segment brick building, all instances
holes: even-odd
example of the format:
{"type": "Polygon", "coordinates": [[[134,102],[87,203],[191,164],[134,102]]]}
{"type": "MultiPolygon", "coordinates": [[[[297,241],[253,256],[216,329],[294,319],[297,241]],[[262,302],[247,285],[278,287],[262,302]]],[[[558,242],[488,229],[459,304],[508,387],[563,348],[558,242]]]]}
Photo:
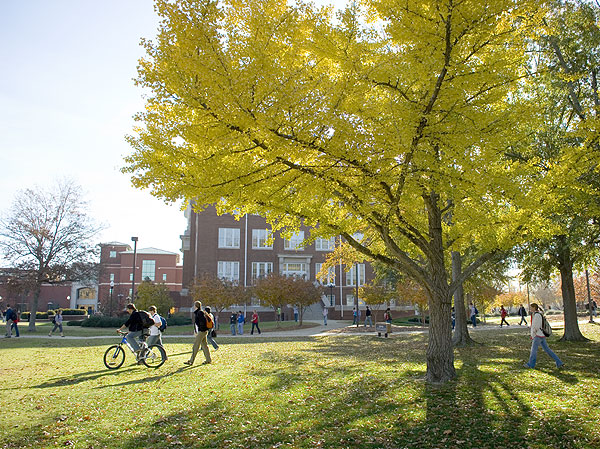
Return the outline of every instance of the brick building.
{"type": "MultiPolygon", "coordinates": [[[[103,309],[116,312],[120,305],[130,300],[132,291],[134,250],[128,244],[117,242],[101,244],[101,252],[100,261],[102,268],[98,284],[98,299],[104,305],[103,309]]],[[[135,259],[135,287],[145,280],[159,283],[163,283],[167,286],[176,307],[180,306],[180,293],[182,286],[182,267],[179,263],[179,254],[155,248],[142,248],[136,250],[135,259]]]]}
{"type": "MultiPolygon", "coordinates": [[[[203,274],[208,273],[237,282],[245,286],[251,286],[257,278],[271,272],[287,275],[297,275],[326,286],[326,294],[322,299],[318,312],[322,312],[322,307],[329,307],[329,318],[351,318],[351,311],[355,304],[357,270],[355,265],[348,273],[343,265],[338,265],[330,271],[328,278],[318,280],[316,276],[327,255],[339,241],[339,237],[324,239],[319,238],[310,244],[302,245],[303,241],[310,237],[311,228],[303,226],[300,231],[289,239],[284,239],[277,231],[273,236],[264,218],[256,215],[245,215],[238,219],[231,215],[217,215],[215,207],[210,207],[198,214],[189,207],[186,212],[188,226],[182,238],[183,264],[183,287],[182,296],[187,295],[187,290],[194,280],[203,274]]],[[[371,280],[374,274],[370,264],[358,264],[358,280],[359,286],[371,280]]],[[[258,301],[253,301],[252,307],[260,309],[258,301]]],[[[359,297],[359,304],[362,310],[364,306],[359,297]]]]}

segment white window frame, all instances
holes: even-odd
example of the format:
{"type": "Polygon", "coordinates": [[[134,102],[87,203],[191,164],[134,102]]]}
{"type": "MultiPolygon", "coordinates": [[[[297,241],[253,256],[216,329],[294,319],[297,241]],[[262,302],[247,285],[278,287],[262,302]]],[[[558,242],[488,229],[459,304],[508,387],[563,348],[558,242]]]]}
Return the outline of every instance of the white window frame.
{"type": "Polygon", "coordinates": [[[115,250],[111,250],[109,253],[109,258],[116,258],[117,256],[117,252],[115,250]]]}
{"type": "Polygon", "coordinates": [[[273,249],[272,238],[272,231],[268,229],[252,229],[252,249],[273,249]]]}
{"type": "MultiPolygon", "coordinates": [[[[356,286],[355,278],[356,264],[354,264],[350,270],[350,271],[346,272],[346,286],[356,286]]],[[[359,271],[358,276],[359,286],[365,285],[365,264],[358,264],[359,271]]]]}
{"type": "Polygon", "coordinates": [[[142,262],[141,277],[141,281],[145,281],[148,277],[150,281],[155,281],[156,275],[156,260],[144,259],[142,262]]]}
{"type": "Polygon", "coordinates": [[[231,249],[240,249],[240,228],[218,228],[218,248],[231,249]]]}
{"type": "Polygon", "coordinates": [[[110,273],[110,282],[114,282],[115,278],[115,274],[114,273],[110,273]]]}
{"type": "Polygon", "coordinates": [[[327,278],[318,278],[317,276],[318,274],[321,270],[323,264],[321,263],[315,263],[315,279],[319,284],[327,286],[331,284],[335,284],[335,267],[329,267],[328,269],[328,273],[326,277],[327,278]]]}
{"type": "Polygon", "coordinates": [[[304,241],[304,231],[298,231],[291,236],[290,239],[284,239],[284,250],[290,250],[303,251],[304,249],[302,245],[304,241]]]}
{"type": "Polygon", "coordinates": [[[252,272],[251,274],[252,280],[255,280],[265,276],[273,272],[273,262],[252,262],[252,272]]]}
{"type": "Polygon", "coordinates": [[[230,281],[235,282],[239,281],[239,261],[217,261],[217,276],[221,279],[225,279],[230,281]]]}
{"type": "Polygon", "coordinates": [[[335,237],[330,237],[332,238],[325,239],[321,238],[317,238],[315,241],[315,250],[318,251],[332,251],[335,247],[335,237]]]}
{"type": "Polygon", "coordinates": [[[282,276],[298,276],[306,279],[308,273],[307,268],[307,264],[304,262],[286,262],[282,264],[282,276]]]}
{"type": "Polygon", "coordinates": [[[162,281],[165,282],[167,281],[167,275],[168,274],[164,273],[162,275],[162,281]]]}

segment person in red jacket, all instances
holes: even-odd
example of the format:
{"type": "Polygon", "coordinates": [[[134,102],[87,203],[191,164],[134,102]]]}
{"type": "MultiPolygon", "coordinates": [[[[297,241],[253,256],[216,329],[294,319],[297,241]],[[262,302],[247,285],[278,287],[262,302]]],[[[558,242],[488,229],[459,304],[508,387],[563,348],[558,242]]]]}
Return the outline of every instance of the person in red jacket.
{"type": "Polygon", "coordinates": [[[501,321],[500,326],[501,328],[503,324],[507,324],[505,325],[509,326],[509,324],[506,320],[507,312],[503,305],[501,305],[501,312],[500,310],[501,316],[501,321]]]}
{"type": "Polygon", "coordinates": [[[252,322],[251,335],[253,335],[255,327],[257,328],[258,334],[262,334],[258,325],[259,319],[258,315],[256,311],[254,311],[252,315],[251,324],[252,322]]]}

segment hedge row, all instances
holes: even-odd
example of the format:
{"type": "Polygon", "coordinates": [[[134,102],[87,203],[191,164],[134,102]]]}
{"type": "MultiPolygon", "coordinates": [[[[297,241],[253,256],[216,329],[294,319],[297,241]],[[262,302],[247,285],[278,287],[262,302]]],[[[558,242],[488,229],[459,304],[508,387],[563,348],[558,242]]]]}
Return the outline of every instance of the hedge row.
{"type": "MultiPolygon", "coordinates": [[[[92,327],[109,328],[113,327],[117,328],[124,324],[128,317],[129,316],[115,317],[94,315],[82,321],[69,321],[66,325],[73,326],[92,327]]],[[[192,323],[191,317],[174,316],[166,320],[168,325],[169,326],[188,325],[192,323]]]]}
{"type": "MultiPolygon", "coordinates": [[[[81,309],[71,309],[65,308],[67,309],[61,309],[63,316],[74,315],[86,315],[88,311],[81,309]]],[[[55,310],[51,310],[46,312],[36,312],[36,319],[49,319],[55,315],[55,310]]],[[[22,312],[21,315],[21,321],[25,321],[29,320],[30,312],[22,312]]]]}

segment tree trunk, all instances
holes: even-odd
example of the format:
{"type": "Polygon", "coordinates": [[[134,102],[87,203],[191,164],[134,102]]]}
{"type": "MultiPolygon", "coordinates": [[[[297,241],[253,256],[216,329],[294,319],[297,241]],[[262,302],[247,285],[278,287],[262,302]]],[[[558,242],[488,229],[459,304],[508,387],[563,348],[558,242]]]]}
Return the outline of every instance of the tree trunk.
{"type": "Polygon", "coordinates": [[[30,317],[28,327],[29,332],[36,332],[36,317],[41,289],[41,284],[36,284],[33,297],[32,308],[30,312],[30,317]]]}
{"type": "MultiPolygon", "coordinates": [[[[455,326],[452,342],[455,347],[460,346],[467,346],[475,343],[468,333],[464,293],[462,283],[454,293],[455,326]]],[[[452,257],[452,279],[455,280],[459,277],[462,272],[462,262],[460,253],[454,251],[451,253],[452,257]]]]}
{"type": "Polygon", "coordinates": [[[443,383],[453,379],[456,375],[454,364],[454,351],[452,341],[451,316],[451,298],[444,261],[444,252],[442,228],[441,213],[438,203],[439,195],[433,193],[424,197],[428,212],[429,244],[428,259],[431,277],[428,291],[429,295],[429,312],[430,316],[427,353],[427,370],[426,381],[433,383],[443,383]]]}
{"type": "Polygon", "coordinates": [[[588,339],[583,336],[579,328],[577,314],[575,292],[573,278],[573,263],[570,252],[570,248],[564,236],[559,236],[559,267],[561,278],[561,289],[563,301],[564,317],[564,334],[560,341],[585,341],[588,339]]]}

